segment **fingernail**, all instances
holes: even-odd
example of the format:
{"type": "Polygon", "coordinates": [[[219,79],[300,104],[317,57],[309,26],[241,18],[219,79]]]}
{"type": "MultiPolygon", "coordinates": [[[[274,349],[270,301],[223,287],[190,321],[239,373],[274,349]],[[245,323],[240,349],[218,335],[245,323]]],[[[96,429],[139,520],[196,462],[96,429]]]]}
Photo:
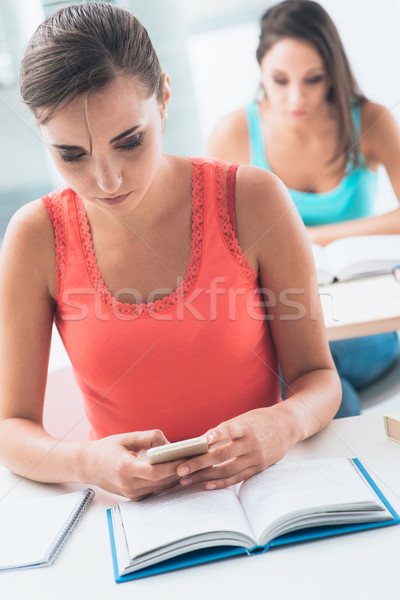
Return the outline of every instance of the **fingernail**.
{"type": "Polygon", "coordinates": [[[215,438],[215,434],[212,433],[207,436],[208,443],[212,443],[213,442],[215,438]]]}
{"type": "Polygon", "coordinates": [[[188,474],[189,472],[189,467],[182,467],[178,469],[178,475],[180,476],[184,476],[188,474]]]}
{"type": "Polygon", "coordinates": [[[186,486],[191,484],[192,483],[192,479],[190,478],[184,478],[180,480],[180,484],[183,486],[186,486]]]}
{"type": "Polygon", "coordinates": [[[217,488],[216,484],[211,482],[212,483],[207,483],[205,487],[206,487],[207,490],[213,490],[217,488]]]}

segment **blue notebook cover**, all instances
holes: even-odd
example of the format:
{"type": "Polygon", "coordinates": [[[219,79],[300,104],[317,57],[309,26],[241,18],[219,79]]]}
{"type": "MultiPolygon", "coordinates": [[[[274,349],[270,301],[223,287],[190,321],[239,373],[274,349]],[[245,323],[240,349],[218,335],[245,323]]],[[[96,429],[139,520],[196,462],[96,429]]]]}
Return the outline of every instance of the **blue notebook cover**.
{"type": "Polygon", "coordinates": [[[389,520],[363,523],[351,523],[347,525],[319,526],[300,530],[282,535],[274,539],[265,546],[256,546],[250,551],[244,548],[236,546],[221,546],[189,552],[142,569],[126,575],[119,575],[116,551],[114,532],[111,513],[111,509],[107,509],[107,514],[115,582],[120,583],[200,564],[242,555],[252,555],[266,552],[269,548],[342,534],[393,525],[400,523],[400,518],[359,460],[355,458],[351,459],[356,465],[377,495],[394,518],[389,520]]]}

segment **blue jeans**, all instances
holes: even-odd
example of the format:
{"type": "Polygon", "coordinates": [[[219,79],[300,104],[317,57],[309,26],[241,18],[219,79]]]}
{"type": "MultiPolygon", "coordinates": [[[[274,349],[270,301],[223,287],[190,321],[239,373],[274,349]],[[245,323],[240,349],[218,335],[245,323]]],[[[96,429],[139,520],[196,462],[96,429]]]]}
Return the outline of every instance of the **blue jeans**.
{"type": "Polygon", "coordinates": [[[396,332],[336,341],[329,343],[333,359],[340,377],[342,386],[342,401],[335,418],[347,417],[357,415],[361,412],[360,402],[357,391],[367,386],[377,380],[392,366],[399,354],[399,339],[396,332]]]}

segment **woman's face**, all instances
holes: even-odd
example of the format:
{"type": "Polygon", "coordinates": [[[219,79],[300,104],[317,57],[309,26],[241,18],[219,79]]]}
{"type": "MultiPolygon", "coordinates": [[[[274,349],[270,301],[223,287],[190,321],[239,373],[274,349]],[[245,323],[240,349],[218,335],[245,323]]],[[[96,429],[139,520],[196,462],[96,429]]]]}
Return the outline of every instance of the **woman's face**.
{"type": "Polygon", "coordinates": [[[161,124],[170,96],[169,79],[165,78],[165,96],[162,104],[154,96],[146,98],[136,84],[134,79],[123,76],[119,76],[104,88],[86,96],[78,96],[40,128],[42,136],[65,183],[84,199],[100,206],[107,206],[121,214],[136,207],[149,189],[155,177],[160,162],[162,149],[162,137],[161,124]]]}
{"type": "Polygon", "coordinates": [[[316,115],[325,104],[330,84],[329,78],[322,58],[314,46],[304,41],[288,38],[284,38],[276,43],[264,56],[260,64],[261,72],[261,78],[267,100],[271,108],[294,123],[302,123],[316,115]]]}

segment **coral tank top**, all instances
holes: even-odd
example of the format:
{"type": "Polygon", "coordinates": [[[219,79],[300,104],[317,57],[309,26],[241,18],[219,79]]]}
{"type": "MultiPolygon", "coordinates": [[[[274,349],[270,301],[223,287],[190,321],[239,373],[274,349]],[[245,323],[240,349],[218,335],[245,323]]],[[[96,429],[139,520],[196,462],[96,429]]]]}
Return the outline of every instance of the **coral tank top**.
{"type": "Polygon", "coordinates": [[[69,188],[64,187],[42,198],[54,226],[57,262],[57,281],[55,322],[72,364],[77,382],[82,392],[87,416],[91,425],[90,437],[94,439],[113,434],[160,428],[170,442],[199,435],[223,421],[250,410],[275,404],[280,400],[281,387],[276,356],[258,285],[258,278],[239,246],[228,213],[227,192],[233,197],[236,168],[216,160],[192,159],[192,223],[191,254],[187,272],[179,288],[156,302],[137,304],[120,303],[107,288],[98,269],[83,200],[69,188]]]}

